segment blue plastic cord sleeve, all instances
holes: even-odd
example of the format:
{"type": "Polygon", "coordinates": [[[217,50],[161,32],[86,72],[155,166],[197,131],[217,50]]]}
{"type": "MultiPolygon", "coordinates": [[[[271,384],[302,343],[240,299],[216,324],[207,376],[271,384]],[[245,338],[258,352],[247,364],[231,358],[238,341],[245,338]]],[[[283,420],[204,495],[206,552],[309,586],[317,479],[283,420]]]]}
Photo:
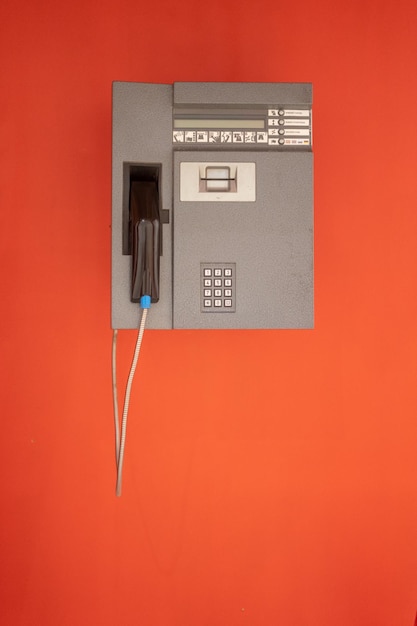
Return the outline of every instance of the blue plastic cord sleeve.
{"type": "Polygon", "coordinates": [[[151,305],[151,297],[148,295],[142,295],[140,301],[140,306],[144,309],[149,309],[151,305]]]}

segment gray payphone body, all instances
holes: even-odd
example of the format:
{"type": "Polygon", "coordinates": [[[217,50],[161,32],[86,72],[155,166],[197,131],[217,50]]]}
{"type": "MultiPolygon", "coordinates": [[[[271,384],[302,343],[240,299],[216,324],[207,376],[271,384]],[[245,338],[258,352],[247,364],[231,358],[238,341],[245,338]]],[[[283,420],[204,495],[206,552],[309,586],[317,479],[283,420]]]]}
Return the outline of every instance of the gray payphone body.
{"type": "Polygon", "coordinates": [[[178,83],[170,85],[116,82],[113,86],[112,240],[112,328],[138,328],[138,304],[132,301],[132,190],[137,182],[156,190],[153,205],[159,214],[159,221],[153,232],[153,240],[158,242],[158,259],[152,260],[159,282],[155,304],[150,308],[147,324],[149,328],[172,329],[312,328],[314,323],[313,276],[313,166],[312,143],[312,85],[305,83],[178,83]]]}

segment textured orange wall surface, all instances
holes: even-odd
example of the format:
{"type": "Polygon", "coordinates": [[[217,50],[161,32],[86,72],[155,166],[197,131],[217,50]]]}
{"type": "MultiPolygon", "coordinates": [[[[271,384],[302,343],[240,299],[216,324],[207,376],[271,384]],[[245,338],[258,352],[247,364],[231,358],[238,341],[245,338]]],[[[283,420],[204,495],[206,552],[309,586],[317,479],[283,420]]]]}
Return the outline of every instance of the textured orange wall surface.
{"type": "MultiPolygon", "coordinates": [[[[0,7],[1,53],[0,146],[2,297],[1,315],[2,399],[0,611],[2,625],[107,626],[412,626],[417,608],[417,329],[417,6],[414,0],[300,0],[296,3],[228,0],[194,1],[73,0],[3,0],[0,7]],[[113,80],[171,83],[176,80],[231,81],[312,81],[314,90],[316,328],[312,331],[146,332],[132,398],[122,499],[116,499],[111,389],[110,272],[111,86],[113,80]]],[[[134,331],[120,332],[119,385],[124,387],[135,339],[134,331]]]]}

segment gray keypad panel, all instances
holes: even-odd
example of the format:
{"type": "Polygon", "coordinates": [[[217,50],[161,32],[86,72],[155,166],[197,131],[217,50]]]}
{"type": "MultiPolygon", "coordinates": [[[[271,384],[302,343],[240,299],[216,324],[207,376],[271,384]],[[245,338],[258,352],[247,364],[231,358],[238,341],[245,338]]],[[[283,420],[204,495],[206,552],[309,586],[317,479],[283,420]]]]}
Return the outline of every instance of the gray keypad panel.
{"type": "Polygon", "coordinates": [[[236,263],[201,263],[200,274],[200,290],[201,312],[235,312],[236,308],[236,263]]]}

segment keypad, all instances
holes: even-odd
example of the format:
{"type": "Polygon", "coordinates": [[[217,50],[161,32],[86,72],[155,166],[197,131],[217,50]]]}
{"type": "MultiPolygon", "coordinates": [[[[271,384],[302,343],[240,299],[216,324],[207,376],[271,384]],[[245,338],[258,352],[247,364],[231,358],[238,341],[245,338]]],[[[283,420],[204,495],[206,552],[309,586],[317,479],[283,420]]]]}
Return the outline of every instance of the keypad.
{"type": "Polygon", "coordinates": [[[201,294],[201,312],[235,312],[236,308],[236,263],[201,263],[201,269],[200,280],[201,286],[200,290],[201,294]]]}

